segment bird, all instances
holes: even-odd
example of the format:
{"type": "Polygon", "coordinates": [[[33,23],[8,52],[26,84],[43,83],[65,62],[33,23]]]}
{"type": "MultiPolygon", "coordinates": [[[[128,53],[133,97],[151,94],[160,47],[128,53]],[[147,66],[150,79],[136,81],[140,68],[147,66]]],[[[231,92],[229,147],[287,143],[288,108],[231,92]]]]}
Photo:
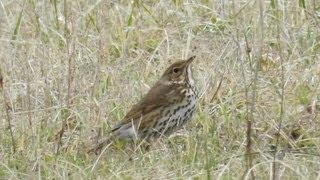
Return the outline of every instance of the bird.
{"type": "Polygon", "coordinates": [[[160,78],[140,101],[132,107],[122,120],[109,131],[111,135],[98,143],[96,147],[90,150],[96,153],[107,144],[110,142],[111,137],[119,139],[131,140],[135,141],[137,140],[144,141],[150,144],[156,140],[165,136],[168,136],[180,129],[188,122],[190,121],[195,113],[196,108],[199,98],[198,91],[195,85],[195,82],[193,78],[191,65],[195,58],[195,55],[185,60],[179,60],[168,67],[164,72],[160,78]]]}

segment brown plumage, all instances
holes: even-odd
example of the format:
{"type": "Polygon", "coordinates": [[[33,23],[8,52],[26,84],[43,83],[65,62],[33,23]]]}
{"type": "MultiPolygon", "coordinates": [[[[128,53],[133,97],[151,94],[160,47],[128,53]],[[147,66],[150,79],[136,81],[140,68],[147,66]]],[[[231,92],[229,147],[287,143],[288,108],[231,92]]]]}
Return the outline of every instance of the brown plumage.
{"type": "MultiPolygon", "coordinates": [[[[178,61],[167,68],[161,77],[143,98],[135,105],[131,109],[119,124],[112,128],[111,132],[113,137],[121,139],[132,139],[145,140],[149,143],[151,139],[156,139],[164,135],[168,135],[183,127],[184,124],[189,121],[194,113],[198,99],[198,94],[195,87],[190,66],[195,57],[192,57],[187,60],[178,61]]],[[[103,140],[95,149],[95,151],[102,148],[109,141],[109,137],[108,140],[103,140]]]]}

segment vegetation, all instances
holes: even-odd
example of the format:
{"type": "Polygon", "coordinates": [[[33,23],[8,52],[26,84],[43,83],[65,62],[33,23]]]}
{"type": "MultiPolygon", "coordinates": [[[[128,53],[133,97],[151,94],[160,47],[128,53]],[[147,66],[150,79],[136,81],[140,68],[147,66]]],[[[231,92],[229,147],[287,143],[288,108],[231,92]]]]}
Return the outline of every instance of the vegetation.
{"type": "Polygon", "coordinates": [[[126,1],[78,1],[56,0],[44,1],[32,0],[24,1],[0,1],[0,84],[1,120],[0,130],[0,179],[64,179],[103,179],[107,178],[134,179],[175,179],[179,178],[216,179],[319,179],[320,175],[319,87],[320,79],[320,4],[315,1],[294,0],[290,1],[266,0],[249,1],[197,0],[147,1],[138,0],[126,1]],[[196,83],[202,95],[195,118],[183,130],[154,144],[148,153],[138,148],[133,154],[120,142],[113,146],[107,146],[99,156],[86,153],[100,136],[106,136],[109,129],[124,117],[129,108],[143,96],[170,63],[197,55],[194,65],[196,83]]]}

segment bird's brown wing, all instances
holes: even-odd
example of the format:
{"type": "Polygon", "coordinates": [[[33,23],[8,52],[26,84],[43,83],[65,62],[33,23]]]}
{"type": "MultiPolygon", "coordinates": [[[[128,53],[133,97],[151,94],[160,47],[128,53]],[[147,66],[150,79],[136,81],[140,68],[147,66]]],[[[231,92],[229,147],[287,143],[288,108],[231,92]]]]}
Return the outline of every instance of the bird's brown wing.
{"type": "MultiPolygon", "coordinates": [[[[165,106],[171,103],[171,99],[168,99],[171,93],[175,93],[174,89],[175,89],[173,85],[164,85],[159,83],[161,82],[158,82],[149,91],[140,101],[140,102],[135,105],[131,109],[120,123],[111,129],[111,132],[115,132],[118,130],[129,128],[132,126],[132,121],[136,125],[140,123],[139,128],[143,128],[143,126],[147,126],[146,125],[151,122],[145,122],[151,119],[150,118],[146,118],[152,114],[156,114],[152,112],[155,111],[161,107],[161,106],[165,106]]],[[[102,139],[94,148],[88,151],[89,152],[93,152],[97,155],[106,144],[110,143],[110,137],[105,138],[107,139],[102,139]]]]}
{"type": "Polygon", "coordinates": [[[171,102],[170,96],[171,92],[172,94],[176,93],[175,90],[174,85],[165,85],[158,82],[149,91],[140,101],[140,102],[133,106],[131,110],[127,113],[123,120],[111,130],[113,132],[117,130],[123,126],[123,125],[134,122],[136,126],[137,125],[139,124],[140,129],[141,128],[149,123],[145,121],[147,121],[151,119],[149,118],[145,118],[148,116],[156,113],[155,111],[164,106],[168,106],[171,102]],[[155,113],[152,112],[154,111],[155,113]]]}

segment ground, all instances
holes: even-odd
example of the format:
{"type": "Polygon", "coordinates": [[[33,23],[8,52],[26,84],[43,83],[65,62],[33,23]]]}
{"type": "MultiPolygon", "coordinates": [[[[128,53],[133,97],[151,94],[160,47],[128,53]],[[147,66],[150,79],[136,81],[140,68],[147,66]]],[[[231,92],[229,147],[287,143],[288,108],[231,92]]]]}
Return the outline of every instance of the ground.
{"type": "Polygon", "coordinates": [[[265,0],[226,1],[222,0],[120,1],[83,0],[75,1],[59,0],[43,1],[27,0],[0,1],[0,100],[1,104],[0,163],[0,179],[77,179],[183,179],[187,178],[206,179],[315,179],[320,178],[320,123],[318,115],[319,109],[320,55],[320,5],[314,1],[295,0],[289,1],[265,0]],[[193,67],[195,81],[201,95],[196,114],[191,122],[182,130],[153,144],[148,152],[138,149],[132,154],[122,142],[106,147],[100,155],[86,153],[100,136],[105,137],[109,129],[123,118],[130,107],[142,97],[171,63],[191,56],[196,56],[193,67]],[[60,131],[65,126],[60,143],[60,131]]]}

